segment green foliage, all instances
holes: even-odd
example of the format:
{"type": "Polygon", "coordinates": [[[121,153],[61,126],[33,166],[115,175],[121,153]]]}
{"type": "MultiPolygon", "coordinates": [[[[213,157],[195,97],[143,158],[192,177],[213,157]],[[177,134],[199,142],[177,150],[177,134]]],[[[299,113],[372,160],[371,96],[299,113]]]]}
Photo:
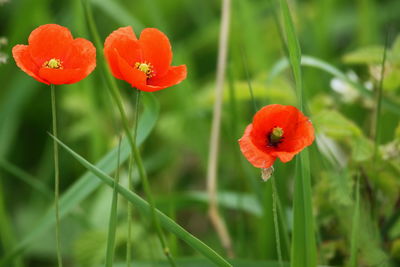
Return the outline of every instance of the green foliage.
{"type": "MultiPolygon", "coordinates": [[[[249,164],[239,151],[237,141],[254,116],[254,108],[275,103],[301,106],[315,127],[316,143],[287,163],[276,162],[275,169],[278,202],[278,226],[284,267],[296,265],[314,266],[314,257],[318,266],[399,266],[400,208],[400,36],[394,25],[400,25],[398,0],[322,1],[232,1],[232,11],[227,74],[224,91],[218,172],[218,202],[233,242],[236,258],[227,260],[233,266],[278,267],[271,187],[261,181],[260,171],[249,164]],[[380,113],[376,111],[385,35],[389,34],[380,113]],[[331,88],[332,78],[353,90],[356,96],[349,101],[331,88]],[[374,134],[375,125],[379,126],[379,139],[374,134]],[[255,104],[249,92],[249,83],[253,90],[255,104]]],[[[109,33],[121,26],[132,26],[138,36],[144,27],[159,27],[170,39],[174,56],[173,65],[187,64],[189,77],[181,84],[153,94],[143,94],[137,140],[157,206],[164,225],[168,223],[166,237],[178,266],[216,266],[204,254],[226,266],[225,251],[207,216],[208,196],[205,192],[205,179],[216,70],[221,1],[175,0],[89,0],[99,32],[99,48],[109,33]],[[183,227],[185,240],[181,240],[174,227],[183,227]],[[194,242],[188,232],[197,238],[194,242]]],[[[15,64],[10,51],[15,44],[26,44],[30,32],[40,24],[57,23],[69,28],[74,36],[94,40],[88,33],[81,1],[13,0],[0,4],[0,36],[8,39],[7,45],[0,40],[0,57],[8,56],[7,63],[0,63],[0,267],[56,266],[54,231],[52,140],[46,132],[51,131],[50,89],[23,73],[15,64]]],[[[132,212],[132,266],[168,266],[151,223],[147,205],[138,196],[147,199],[137,168],[133,167],[134,192],[127,192],[129,144],[123,137],[120,164],[117,164],[117,143],[123,132],[123,122],[109,94],[99,60],[98,67],[90,76],[76,84],[57,86],[59,139],[89,162],[96,162],[95,169],[110,178],[119,167],[120,181],[116,225],[114,266],[126,266],[127,199],[138,201],[144,212],[134,205],[132,212]]],[[[77,266],[104,266],[109,215],[113,190],[62,150],[60,154],[61,228],[62,254],[66,264],[77,266]]],[[[135,103],[134,92],[126,82],[116,80],[129,125],[133,128],[135,103]]]]}

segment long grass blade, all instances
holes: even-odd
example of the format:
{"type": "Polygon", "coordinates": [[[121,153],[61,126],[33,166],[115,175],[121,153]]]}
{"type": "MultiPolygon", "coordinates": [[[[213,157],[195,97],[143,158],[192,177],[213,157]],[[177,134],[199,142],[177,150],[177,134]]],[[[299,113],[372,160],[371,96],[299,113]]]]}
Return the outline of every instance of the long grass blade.
{"type": "Polygon", "coordinates": [[[119,175],[120,157],[120,153],[121,141],[120,139],[118,147],[117,164],[115,177],[114,182],[112,200],[110,215],[107,241],[106,250],[106,262],[105,266],[108,267],[112,267],[113,265],[114,254],[115,244],[116,233],[117,223],[118,198],[118,192],[116,188],[119,183],[119,175]]]}
{"type": "Polygon", "coordinates": [[[45,184],[39,180],[12,163],[4,159],[0,159],[0,167],[2,168],[11,174],[24,182],[48,199],[52,199],[53,195],[52,191],[48,188],[46,184],[45,184]]]}
{"type": "MultiPolygon", "coordinates": [[[[312,212],[311,189],[311,182],[308,150],[304,149],[300,155],[296,159],[296,167],[295,184],[293,204],[293,231],[291,259],[291,267],[312,267],[316,266],[316,243],[315,238],[313,217],[312,212]]],[[[286,0],[280,0],[283,23],[283,27],[286,38],[286,44],[288,48],[289,56],[289,60],[294,78],[295,82],[299,108],[304,111],[306,105],[303,90],[301,66],[301,49],[295,31],[288,5],[286,0]]]]}
{"type": "MultiPolygon", "coordinates": [[[[219,266],[232,266],[232,265],[201,241],[188,232],[163,213],[156,208],[156,215],[160,221],[161,225],[176,235],[193,248],[219,266]]],[[[54,139],[70,154],[86,168],[102,181],[104,183],[113,188],[116,182],[108,175],[90,163],[59,140],[53,136],[54,139]]],[[[135,205],[137,209],[150,216],[152,210],[149,203],[133,192],[118,184],[117,183],[116,189],[122,196],[135,205]]]]}

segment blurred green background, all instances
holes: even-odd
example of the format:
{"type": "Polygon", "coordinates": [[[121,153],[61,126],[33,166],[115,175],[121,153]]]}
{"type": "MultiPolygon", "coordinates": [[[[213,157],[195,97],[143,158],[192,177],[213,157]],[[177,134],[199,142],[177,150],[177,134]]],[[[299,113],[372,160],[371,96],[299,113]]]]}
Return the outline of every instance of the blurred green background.
{"type": "MultiPolygon", "coordinates": [[[[398,37],[400,21],[400,0],[310,0],[289,2],[304,57],[303,79],[310,117],[316,129],[318,140],[311,148],[311,173],[313,181],[313,198],[319,264],[333,266],[346,266],[350,260],[352,224],[355,205],[355,180],[359,176],[361,188],[360,221],[357,254],[358,266],[400,266],[400,126],[400,41],[398,37]],[[386,36],[388,43],[383,88],[382,112],[379,117],[380,137],[376,139],[374,119],[382,58],[386,36]]],[[[170,37],[174,54],[174,65],[187,64],[189,77],[179,85],[154,93],[160,108],[159,115],[152,105],[148,122],[143,122],[144,127],[156,126],[141,147],[142,153],[158,208],[218,252],[225,253],[207,215],[206,175],[209,138],[214,94],[221,1],[200,0],[91,0],[102,41],[117,27],[131,25],[138,35],[144,27],[157,27],[170,37]]],[[[47,212],[52,203],[53,177],[52,141],[47,133],[51,130],[50,88],[36,81],[18,69],[10,54],[14,44],[26,44],[31,31],[42,24],[55,23],[68,27],[75,37],[90,38],[80,1],[11,0],[0,2],[0,39],[0,58],[8,57],[7,63],[0,59],[0,258],[20,247],[9,266],[56,266],[54,231],[47,212]]],[[[259,171],[251,166],[240,153],[237,142],[254,113],[254,104],[259,107],[272,103],[296,105],[296,98],[291,75],[284,60],[285,50],[276,21],[281,19],[271,0],[232,0],[229,49],[222,118],[218,175],[220,206],[232,238],[238,266],[273,266],[277,259],[272,210],[271,184],[262,182],[259,171]],[[255,101],[251,99],[249,84],[253,90],[255,101]]],[[[99,162],[112,148],[115,152],[107,164],[111,173],[116,167],[115,156],[119,138],[123,133],[119,116],[107,90],[98,67],[88,78],[76,84],[57,86],[59,136],[61,140],[92,163],[99,162]]],[[[100,266],[104,260],[112,190],[93,179],[77,189],[65,203],[69,210],[61,223],[63,256],[67,266],[100,266]]],[[[284,260],[288,260],[291,226],[294,162],[283,164],[276,162],[275,174],[282,210],[281,240],[284,260]]],[[[155,265],[163,256],[154,232],[148,226],[149,219],[134,211],[133,236],[133,261],[155,265]]],[[[61,193],[67,192],[82,179],[85,169],[61,149],[61,193]]],[[[183,266],[208,266],[208,262],[185,244],[168,234],[171,251],[183,266]]],[[[116,261],[124,262],[126,236],[126,202],[120,198],[116,261]]],[[[126,82],[118,81],[129,117],[133,121],[134,114],[135,92],[126,82]]],[[[126,161],[120,168],[121,183],[126,186],[128,169],[126,161]]],[[[136,175],[135,192],[142,193],[142,188],[136,175]]]]}

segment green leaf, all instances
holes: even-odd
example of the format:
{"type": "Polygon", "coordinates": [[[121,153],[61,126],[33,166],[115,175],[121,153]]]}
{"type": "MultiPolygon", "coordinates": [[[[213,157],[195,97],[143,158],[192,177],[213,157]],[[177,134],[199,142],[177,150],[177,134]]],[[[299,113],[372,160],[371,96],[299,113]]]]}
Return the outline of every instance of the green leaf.
{"type": "Polygon", "coordinates": [[[382,61],[382,57],[384,50],[383,46],[369,46],[367,47],[363,47],[356,50],[348,53],[343,56],[343,60],[345,63],[352,64],[378,64],[382,61]]]}
{"type": "Polygon", "coordinates": [[[361,129],[354,123],[345,117],[337,111],[333,110],[327,110],[320,113],[313,117],[313,121],[318,130],[335,139],[340,142],[345,142],[343,143],[349,144],[352,150],[352,159],[356,161],[363,161],[367,160],[371,158],[373,153],[373,145],[371,141],[365,137],[361,129]]]}

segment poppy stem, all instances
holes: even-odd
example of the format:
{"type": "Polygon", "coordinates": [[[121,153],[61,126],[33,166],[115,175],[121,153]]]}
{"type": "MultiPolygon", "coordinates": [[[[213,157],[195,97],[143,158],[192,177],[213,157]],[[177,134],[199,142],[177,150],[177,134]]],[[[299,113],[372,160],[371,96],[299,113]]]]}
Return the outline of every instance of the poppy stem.
{"type": "MultiPolygon", "coordinates": [[[[57,142],[53,139],[54,166],[55,178],[55,185],[54,189],[55,199],[55,210],[56,222],[55,226],[56,232],[56,245],[58,265],[60,267],[62,267],[61,243],[60,238],[60,223],[59,200],[59,165],[58,146],[57,142]]],[[[57,124],[56,103],[55,86],[51,83],[51,94],[52,116],[52,134],[58,139],[57,130],[57,124]]]]}
{"type": "Polygon", "coordinates": [[[271,176],[272,188],[273,208],[273,213],[275,230],[276,242],[277,252],[279,264],[280,267],[283,267],[282,260],[282,255],[280,239],[279,226],[277,210],[277,203],[278,193],[276,187],[275,176],[273,176],[272,178],[271,176]]]}
{"type": "MultiPolygon", "coordinates": [[[[128,213],[128,218],[127,222],[128,226],[127,235],[127,254],[126,259],[127,263],[126,267],[130,267],[131,265],[132,256],[131,258],[132,242],[131,238],[132,226],[132,205],[129,201],[127,206],[128,210],[127,215],[128,213]]],[[[136,96],[135,114],[134,131],[133,136],[134,140],[136,140],[137,134],[139,115],[139,110],[141,91],[137,89],[136,96]]],[[[133,190],[133,186],[132,175],[134,160],[133,156],[131,154],[129,161],[128,185],[128,189],[131,191],[133,190]]]]}
{"type": "Polygon", "coordinates": [[[147,174],[144,167],[140,153],[136,145],[136,139],[137,127],[138,127],[137,123],[139,115],[138,116],[140,101],[141,92],[139,89],[138,92],[136,106],[136,118],[134,128],[134,133],[132,134],[129,129],[128,122],[121,100],[121,96],[117,90],[113,90],[115,94],[114,95],[121,114],[122,121],[132,149],[132,153],[137,165],[142,184],[150,205],[151,209],[151,213],[152,221],[156,229],[157,235],[160,241],[163,251],[169,262],[171,266],[176,266],[175,262],[171,254],[166,242],[165,237],[161,228],[158,217],[156,215],[156,211],[153,197],[148,179],[147,174]]]}
{"type": "MultiPolygon", "coordinates": [[[[126,261],[126,265],[127,267],[131,267],[132,255],[131,257],[132,245],[132,205],[128,200],[127,207],[127,242],[126,261]]],[[[133,171],[133,159],[132,155],[130,155],[129,160],[128,181],[128,189],[129,191],[133,191],[132,171],[133,171]]]]}

